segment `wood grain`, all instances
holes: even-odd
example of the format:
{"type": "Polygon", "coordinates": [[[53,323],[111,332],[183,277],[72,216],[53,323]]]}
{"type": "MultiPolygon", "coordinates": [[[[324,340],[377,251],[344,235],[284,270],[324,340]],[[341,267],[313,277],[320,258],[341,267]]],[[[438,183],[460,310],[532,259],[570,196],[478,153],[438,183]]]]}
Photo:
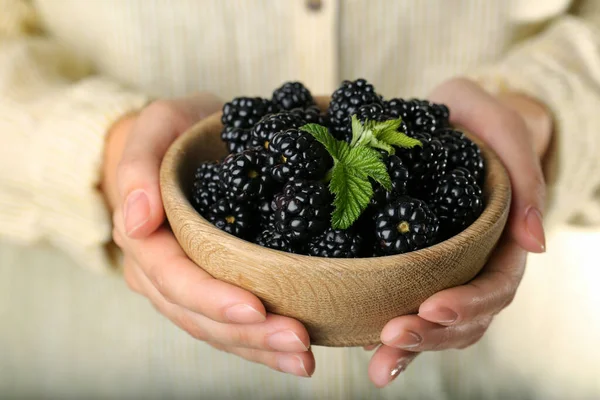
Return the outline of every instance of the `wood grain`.
{"type": "MultiPolygon", "coordinates": [[[[175,141],[166,154],[161,167],[161,190],[167,217],[177,239],[188,256],[199,266],[216,278],[241,287],[257,295],[264,303],[269,312],[296,318],[306,326],[313,345],[336,346],[360,346],[378,343],[381,330],[390,319],[404,314],[415,313],[422,302],[436,292],[468,282],[481,270],[500,237],[507,220],[511,195],[509,179],[503,166],[493,152],[480,143],[486,165],[485,208],[481,216],[466,230],[452,238],[429,248],[402,255],[373,258],[351,259],[330,259],[298,255],[268,249],[239,239],[216,228],[197,213],[189,201],[194,171],[199,162],[221,158],[227,152],[219,137],[222,128],[219,112],[198,123],[175,141]]],[[[318,98],[319,106],[326,107],[327,98],[318,98]]]]}

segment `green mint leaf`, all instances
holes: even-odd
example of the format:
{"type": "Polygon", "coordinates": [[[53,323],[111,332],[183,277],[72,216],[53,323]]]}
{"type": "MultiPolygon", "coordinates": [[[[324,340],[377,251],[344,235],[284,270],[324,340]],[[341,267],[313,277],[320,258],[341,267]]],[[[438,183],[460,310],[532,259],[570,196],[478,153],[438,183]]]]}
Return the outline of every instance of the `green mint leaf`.
{"type": "Polygon", "coordinates": [[[385,151],[389,154],[395,154],[395,148],[392,146],[373,137],[371,140],[370,145],[373,148],[377,148],[385,151]]]}
{"type": "Polygon", "coordinates": [[[332,178],[330,182],[330,190],[335,196],[333,204],[335,208],[333,213],[331,222],[334,229],[348,229],[358,218],[368,205],[373,195],[373,189],[370,182],[357,174],[355,169],[344,163],[339,162],[334,165],[332,173],[332,178]]]}
{"type": "Polygon", "coordinates": [[[344,162],[352,168],[352,172],[361,178],[368,181],[368,177],[381,184],[387,191],[391,190],[391,180],[386,167],[381,158],[381,154],[372,148],[363,146],[359,146],[351,149],[344,162]]]}
{"type": "Polygon", "coordinates": [[[352,139],[350,144],[351,146],[355,146],[359,140],[360,140],[363,135],[364,131],[364,127],[363,126],[356,116],[357,115],[352,115],[351,117],[352,139]]]}
{"type": "Polygon", "coordinates": [[[344,142],[339,141],[332,136],[327,128],[318,124],[311,123],[303,126],[299,129],[309,133],[319,142],[320,142],[334,159],[335,160],[339,160],[343,155],[342,143],[347,146],[348,145],[344,142]]]}
{"type": "Polygon", "coordinates": [[[389,132],[396,132],[401,125],[402,120],[400,119],[389,120],[381,122],[375,122],[372,128],[374,132],[376,137],[379,138],[380,136],[389,132]]]}
{"type": "Polygon", "coordinates": [[[422,146],[422,143],[418,140],[410,137],[403,133],[395,131],[385,131],[379,135],[378,139],[381,141],[393,146],[404,148],[412,148],[416,146],[422,146]]]}

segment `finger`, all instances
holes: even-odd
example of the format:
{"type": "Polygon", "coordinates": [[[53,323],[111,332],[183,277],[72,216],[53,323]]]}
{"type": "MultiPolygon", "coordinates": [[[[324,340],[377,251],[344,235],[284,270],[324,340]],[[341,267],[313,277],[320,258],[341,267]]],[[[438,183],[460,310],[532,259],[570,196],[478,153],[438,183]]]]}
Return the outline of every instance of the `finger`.
{"type": "Polygon", "coordinates": [[[380,388],[384,387],[394,380],[400,373],[402,373],[418,354],[418,353],[407,351],[402,349],[394,348],[383,345],[380,346],[371,359],[368,369],[368,374],[370,379],[376,386],[380,388]]]}
{"type": "Polygon", "coordinates": [[[139,271],[137,278],[145,294],[160,312],[193,337],[199,340],[219,343],[224,346],[233,347],[242,347],[270,351],[291,352],[295,353],[308,351],[310,344],[308,333],[301,323],[291,318],[272,314],[268,314],[267,319],[263,323],[248,325],[231,324],[219,323],[171,303],[167,302],[146,277],[139,271]]]}
{"type": "Polygon", "coordinates": [[[494,251],[488,263],[476,278],[464,285],[452,288],[436,293],[421,304],[418,315],[422,318],[437,324],[450,325],[474,321],[483,316],[494,315],[503,309],[513,300],[525,269],[527,254],[511,239],[504,237],[494,251]]]}
{"type": "Polygon", "coordinates": [[[253,349],[230,347],[223,346],[217,343],[208,342],[209,344],[217,349],[233,354],[252,362],[263,364],[277,371],[286,373],[302,377],[310,377],[314,373],[315,367],[315,360],[312,351],[296,354],[270,352],[253,349]]]}
{"type": "Polygon", "coordinates": [[[175,138],[195,122],[201,118],[219,109],[221,103],[215,96],[208,94],[201,94],[190,98],[167,101],[156,101],[143,110],[127,139],[122,158],[117,169],[117,182],[123,203],[123,212],[125,224],[125,232],[131,237],[137,238],[146,236],[160,226],[164,220],[164,213],[159,188],[159,170],[162,159],[168,148],[175,138]]]}
{"type": "MultiPolygon", "coordinates": [[[[127,255],[133,258],[143,273],[162,296],[171,303],[179,305],[193,312],[201,314],[218,322],[241,323],[257,323],[265,320],[266,312],[262,302],[254,295],[249,292],[231,284],[215,279],[201,268],[188,259],[171,232],[163,227],[145,239],[127,239],[123,233],[119,233],[119,228],[115,225],[116,232],[114,236],[122,238],[120,247],[124,249],[127,255]]],[[[119,209],[115,213],[115,221],[121,220],[119,209]]]]}
{"type": "Polygon", "coordinates": [[[375,344],[373,345],[362,346],[364,347],[362,348],[366,351],[371,351],[377,348],[380,344],[375,344]]]}
{"type": "Polygon", "coordinates": [[[449,349],[463,349],[479,341],[491,323],[492,317],[490,316],[468,324],[464,324],[448,327],[432,323],[421,318],[415,315],[408,315],[393,319],[382,329],[381,340],[387,346],[416,352],[427,351],[435,351],[449,349]]]}
{"type": "Polygon", "coordinates": [[[144,295],[143,291],[135,270],[139,268],[135,262],[132,258],[126,256],[124,259],[123,268],[124,279],[129,289],[139,294],[144,295]]]}
{"type": "Polygon", "coordinates": [[[524,120],[514,111],[508,108],[473,82],[463,79],[455,79],[437,88],[430,97],[433,102],[445,103],[451,109],[451,119],[454,124],[462,127],[478,136],[494,150],[507,168],[514,191],[509,224],[512,233],[522,247],[528,251],[537,252],[545,252],[545,239],[542,219],[545,197],[545,183],[540,163],[524,120]]]}

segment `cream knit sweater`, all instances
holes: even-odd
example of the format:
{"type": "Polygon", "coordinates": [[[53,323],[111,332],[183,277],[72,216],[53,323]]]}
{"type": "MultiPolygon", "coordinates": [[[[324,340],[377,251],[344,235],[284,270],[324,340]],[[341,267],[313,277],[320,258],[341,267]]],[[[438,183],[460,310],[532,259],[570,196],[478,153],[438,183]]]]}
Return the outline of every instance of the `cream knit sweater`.
{"type": "Polygon", "coordinates": [[[48,241],[70,253],[82,266],[102,271],[108,266],[103,247],[110,237],[110,220],[97,189],[104,134],[121,114],[144,105],[149,96],[176,96],[209,89],[225,99],[238,95],[265,95],[285,80],[302,80],[316,93],[331,92],[342,78],[366,77],[386,96],[425,96],[433,86],[456,74],[475,73],[490,87],[513,87],[543,100],[554,111],[557,124],[558,174],[553,184],[552,218],[563,221],[575,217],[588,222],[598,221],[600,185],[600,3],[594,0],[579,1],[576,9],[570,0],[476,0],[378,1],[356,0],[293,1],[125,0],[0,0],[0,189],[0,234],[25,242],[48,241]],[[313,11],[308,3],[320,4],[321,8],[313,11]]]}
{"type": "MultiPolygon", "coordinates": [[[[47,241],[65,251],[81,266],[102,272],[111,269],[103,247],[110,239],[110,220],[97,187],[105,132],[119,116],[146,103],[152,97],[181,95],[208,89],[227,99],[240,94],[265,96],[285,80],[303,80],[314,93],[330,92],[345,78],[367,77],[385,96],[425,96],[433,86],[456,74],[470,74],[494,91],[509,87],[543,100],[554,112],[556,123],[556,173],[549,184],[553,200],[546,222],[600,223],[600,1],[588,0],[325,0],[321,1],[279,0],[0,0],[0,236],[27,244],[47,241]],[[310,10],[307,3],[317,4],[318,10],[310,10]]],[[[6,282],[0,298],[10,303],[10,290],[32,285],[31,292],[54,292],[54,304],[72,305],[81,318],[65,323],[50,320],[39,331],[54,329],[59,337],[73,330],[84,332],[96,315],[105,315],[106,333],[120,328],[119,340],[126,341],[130,359],[142,359],[144,354],[171,354],[173,349],[187,349],[170,357],[196,369],[161,369],[161,358],[149,369],[164,371],[157,379],[177,385],[178,380],[195,381],[184,373],[214,374],[214,382],[231,398],[247,393],[234,379],[250,379],[275,397],[309,398],[318,391],[322,398],[369,397],[364,369],[368,355],[344,349],[316,349],[320,371],[331,372],[314,382],[316,387],[300,386],[296,378],[267,375],[262,368],[208,349],[200,348],[169,323],[160,324],[143,302],[127,298],[122,284],[66,268],[46,272],[46,266],[63,262],[50,254],[20,277],[17,263],[0,264],[0,271],[14,281],[6,282]],[[101,302],[103,312],[86,313],[101,302]],[[148,343],[140,343],[141,332],[148,332],[148,343]],[[290,395],[290,389],[304,387],[308,390],[290,395]],[[354,391],[359,383],[365,392],[354,391]],[[78,298],[67,297],[79,290],[78,298]]],[[[90,349],[82,337],[75,337],[65,352],[54,354],[41,345],[37,352],[59,367],[61,357],[107,352],[109,348],[90,349]]],[[[427,398],[442,398],[434,390],[444,378],[431,385],[407,381],[400,393],[391,388],[381,393],[382,398],[398,398],[406,389],[427,398]]],[[[450,371],[481,362],[476,349],[465,352],[460,366],[450,356],[445,363],[450,371]]],[[[131,368],[112,369],[103,364],[95,366],[104,376],[130,374],[133,383],[145,371],[131,368]]],[[[188,390],[190,399],[200,393],[212,393],[206,379],[188,390]]],[[[486,386],[483,374],[477,382],[462,382],[447,375],[451,386],[486,386]]],[[[413,366],[414,376],[424,376],[431,369],[424,363],[413,366]]],[[[19,332],[0,331],[15,339],[0,344],[19,343],[19,332]]],[[[28,387],[31,370],[14,387],[28,387]]],[[[88,333],[90,337],[110,337],[102,330],[88,333]]],[[[168,397],[169,387],[148,397],[168,397]]],[[[141,388],[123,387],[123,393],[140,393],[141,388]]],[[[432,354],[425,354],[419,364],[433,360],[432,354]]],[[[23,302],[40,302],[30,295],[23,302]]],[[[47,312],[41,307],[37,321],[47,312]]],[[[21,315],[7,316],[19,322],[21,315]]]]}

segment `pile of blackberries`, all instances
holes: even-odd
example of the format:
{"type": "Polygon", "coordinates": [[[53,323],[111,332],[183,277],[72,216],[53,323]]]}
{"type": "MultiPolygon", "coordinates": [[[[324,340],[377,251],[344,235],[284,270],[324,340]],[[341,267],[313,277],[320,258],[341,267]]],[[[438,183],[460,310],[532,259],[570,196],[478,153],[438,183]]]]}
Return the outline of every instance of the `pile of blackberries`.
{"type": "Polygon", "coordinates": [[[367,257],[399,254],[431,246],[460,232],[478,218],[483,208],[484,163],[479,148],[462,133],[450,127],[448,108],[444,105],[413,99],[398,99],[384,100],[366,80],[345,81],[332,95],[329,107],[323,114],[317,107],[309,90],[300,82],[289,82],[274,91],[271,99],[243,97],[236,98],[224,105],[222,119],[224,127],[221,136],[230,153],[223,161],[201,163],[196,170],[191,201],[198,212],[217,227],[233,235],[272,249],[320,257],[367,257]],[[351,227],[344,230],[331,228],[331,220],[333,196],[328,186],[327,175],[333,164],[333,159],[323,145],[301,127],[309,123],[324,125],[339,140],[350,142],[352,137],[351,118],[353,114],[361,121],[383,121],[402,118],[400,130],[423,144],[412,148],[398,148],[393,155],[381,153],[392,183],[390,192],[373,181],[374,194],[368,207],[351,227]]]}

